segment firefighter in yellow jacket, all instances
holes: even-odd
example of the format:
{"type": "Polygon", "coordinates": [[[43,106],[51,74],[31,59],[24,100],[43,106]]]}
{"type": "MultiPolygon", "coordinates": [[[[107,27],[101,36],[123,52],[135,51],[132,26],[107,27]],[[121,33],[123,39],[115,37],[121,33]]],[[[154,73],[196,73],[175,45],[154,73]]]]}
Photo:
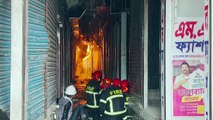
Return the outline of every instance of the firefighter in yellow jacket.
{"type": "Polygon", "coordinates": [[[121,88],[125,98],[125,105],[127,109],[127,112],[123,119],[124,120],[132,120],[133,118],[132,114],[134,114],[133,110],[131,108],[130,110],[129,103],[129,96],[130,98],[129,93],[129,83],[127,79],[125,79],[121,81],[121,88]]]}
{"type": "Polygon", "coordinates": [[[89,117],[93,119],[94,120],[99,120],[99,109],[100,93],[100,83],[102,78],[102,74],[101,71],[95,71],[92,76],[94,78],[88,82],[86,86],[86,98],[87,102],[86,107],[87,105],[87,110],[89,117]]]}
{"type": "Polygon", "coordinates": [[[105,89],[106,91],[106,87],[107,88],[111,85],[111,81],[110,78],[106,77],[101,81],[100,86],[100,90],[101,88],[100,93],[101,94],[105,89]]]}
{"type": "Polygon", "coordinates": [[[121,82],[120,79],[115,78],[115,79],[112,80],[112,85],[111,85],[105,90],[101,93],[100,104],[100,112],[101,120],[122,120],[126,112],[125,103],[125,99],[122,90],[120,86],[121,82]]]}

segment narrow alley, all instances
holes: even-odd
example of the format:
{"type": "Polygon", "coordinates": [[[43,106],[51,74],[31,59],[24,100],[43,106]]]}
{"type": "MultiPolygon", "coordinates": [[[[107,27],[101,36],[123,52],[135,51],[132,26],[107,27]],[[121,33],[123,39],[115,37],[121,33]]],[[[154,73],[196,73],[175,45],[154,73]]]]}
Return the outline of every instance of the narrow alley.
{"type": "MultiPolygon", "coordinates": [[[[65,105],[61,107],[62,98],[69,100],[71,108],[75,110],[74,104],[79,102],[83,109],[79,107],[81,120],[93,120],[106,119],[106,117],[127,120],[213,120],[212,103],[213,96],[211,79],[213,74],[212,53],[212,45],[213,26],[212,22],[213,4],[210,0],[0,0],[0,120],[56,120],[59,116],[59,112],[62,107],[65,111],[65,105]],[[104,100],[104,95],[108,95],[106,91],[110,88],[114,88],[109,95],[113,95],[121,97],[114,107],[112,96],[104,100]],[[98,84],[98,91],[95,92],[87,91],[95,88],[89,86],[91,81],[98,84]],[[88,97],[92,93],[94,105],[91,107],[88,97]],[[94,77],[97,71],[101,73],[101,77],[94,77]],[[95,112],[89,109],[95,106],[97,108],[95,112]],[[73,89],[72,93],[67,92],[69,87],[73,89]],[[117,113],[114,108],[121,110],[117,113]]],[[[69,114],[66,119],[70,118],[75,115],[73,111],[68,110],[69,114]]]]}

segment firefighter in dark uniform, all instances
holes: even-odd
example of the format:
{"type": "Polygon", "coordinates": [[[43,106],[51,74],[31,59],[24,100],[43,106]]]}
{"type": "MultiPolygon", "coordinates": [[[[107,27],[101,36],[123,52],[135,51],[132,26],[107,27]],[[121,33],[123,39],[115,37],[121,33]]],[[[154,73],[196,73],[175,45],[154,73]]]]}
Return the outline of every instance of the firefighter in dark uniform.
{"type": "Polygon", "coordinates": [[[132,117],[133,112],[129,107],[129,96],[130,98],[129,93],[129,83],[127,79],[125,79],[121,81],[121,88],[125,98],[125,105],[127,109],[127,112],[123,119],[124,120],[132,120],[133,116],[132,117]]]}
{"type": "Polygon", "coordinates": [[[111,81],[110,78],[106,77],[101,81],[100,86],[100,90],[101,88],[100,93],[101,94],[105,89],[106,91],[106,87],[107,88],[111,85],[111,81]]]}
{"type": "Polygon", "coordinates": [[[126,112],[125,103],[124,95],[123,94],[122,90],[120,86],[121,81],[118,79],[116,78],[112,80],[112,85],[111,85],[102,92],[100,100],[100,112],[101,120],[122,120],[126,112]]]}
{"type": "Polygon", "coordinates": [[[92,76],[93,76],[93,79],[88,82],[86,86],[86,98],[87,102],[86,107],[87,105],[87,111],[89,118],[92,118],[94,120],[99,120],[99,110],[100,94],[100,83],[102,78],[102,74],[101,71],[95,71],[92,76]]]}

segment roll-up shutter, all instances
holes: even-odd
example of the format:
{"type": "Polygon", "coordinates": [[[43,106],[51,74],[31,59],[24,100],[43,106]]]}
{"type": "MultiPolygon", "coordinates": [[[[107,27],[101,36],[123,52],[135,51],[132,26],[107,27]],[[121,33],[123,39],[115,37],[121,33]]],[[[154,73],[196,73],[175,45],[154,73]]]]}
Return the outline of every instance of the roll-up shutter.
{"type": "Polygon", "coordinates": [[[9,112],[10,104],[10,71],[11,49],[11,1],[9,0],[1,0],[0,3],[0,109],[2,109],[4,111],[9,112]]]}
{"type": "Polygon", "coordinates": [[[45,88],[44,90],[45,81],[44,83],[45,73],[45,66],[48,48],[48,39],[47,32],[45,26],[45,0],[29,0],[28,16],[29,20],[28,33],[28,81],[28,98],[27,103],[27,120],[43,120],[44,118],[44,107],[45,99],[44,95],[45,88]]]}
{"type": "Polygon", "coordinates": [[[128,70],[130,83],[131,84],[130,91],[131,95],[139,99],[143,104],[143,98],[142,100],[143,94],[143,77],[143,55],[144,50],[143,45],[143,36],[142,32],[143,28],[143,0],[133,0],[135,1],[131,1],[131,6],[130,13],[131,11],[130,18],[130,26],[129,30],[130,34],[129,46],[129,72],[128,70]]]}
{"type": "Polygon", "coordinates": [[[50,116],[49,115],[51,112],[51,106],[52,108],[56,99],[56,54],[58,45],[57,32],[58,23],[57,20],[57,1],[55,0],[46,0],[46,24],[48,35],[48,55],[46,61],[46,66],[45,83],[45,110],[46,116],[50,116]]]}

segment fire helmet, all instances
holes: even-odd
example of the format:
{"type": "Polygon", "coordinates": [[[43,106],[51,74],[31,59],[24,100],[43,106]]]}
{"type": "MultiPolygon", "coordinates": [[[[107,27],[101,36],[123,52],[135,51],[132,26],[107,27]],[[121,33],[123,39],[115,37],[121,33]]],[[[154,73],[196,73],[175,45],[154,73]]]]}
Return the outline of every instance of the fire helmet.
{"type": "Polygon", "coordinates": [[[106,77],[101,81],[100,86],[101,89],[105,89],[111,85],[111,81],[110,78],[106,77]]]}
{"type": "Polygon", "coordinates": [[[92,74],[93,80],[101,80],[102,78],[102,72],[100,71],[96,71],[92,74]]]}
{"type": "Polygon", "coordinates": [[[125,79],[121,81],[121,86],[122,90],[124,93],[129,92],[129,84],[128,80],[125,79]]]}
{"type": "Polygon", "coordinates": [[[65,93],[67,95],[75,95],[77,93],[76,88],[72,85],[71,85],[66,88],[65,93]]]}
{"type": "Polygon", "coordinates": [[[112,80],[112,84],[117,87],[121,87],[121,80],[117,78],[115,78],[112,80]]]}

